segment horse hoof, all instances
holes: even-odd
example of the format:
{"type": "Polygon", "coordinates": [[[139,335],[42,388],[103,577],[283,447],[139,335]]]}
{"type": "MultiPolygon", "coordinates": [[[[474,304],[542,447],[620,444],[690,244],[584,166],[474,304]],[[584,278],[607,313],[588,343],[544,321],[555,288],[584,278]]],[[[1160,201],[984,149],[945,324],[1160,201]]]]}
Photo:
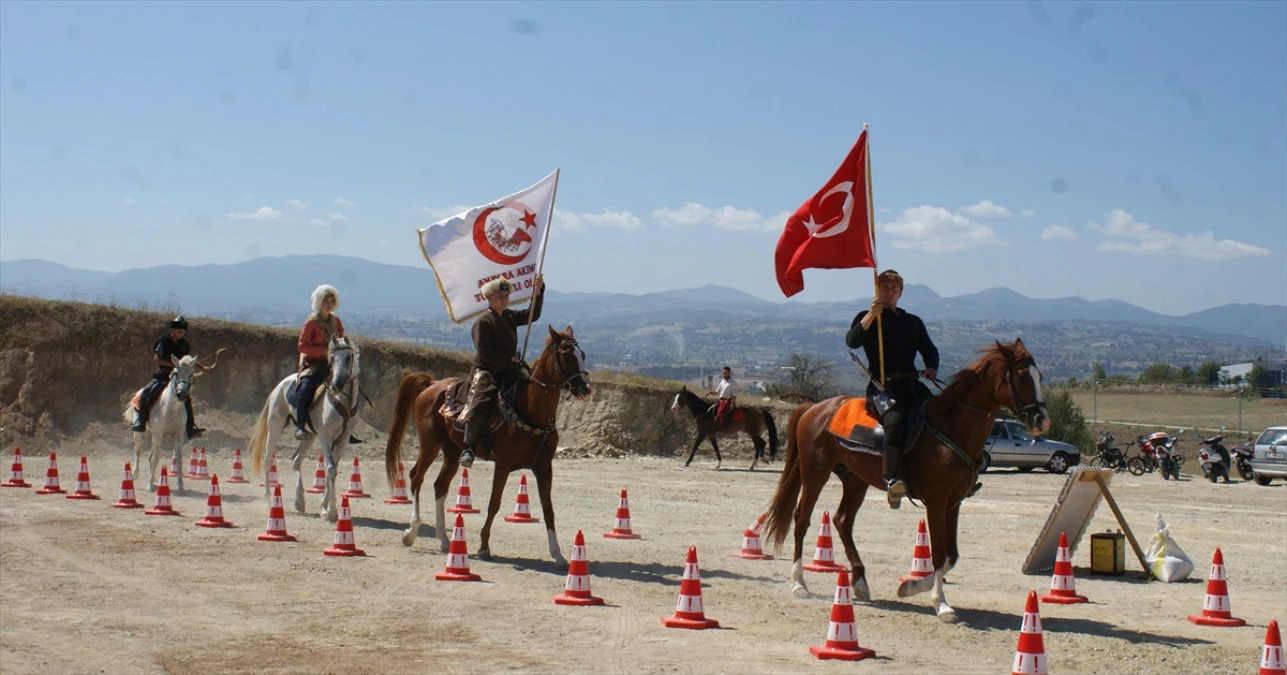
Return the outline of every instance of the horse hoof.
{"type": "Polygon", "coordinates": [[[158,487],[154,484],[150,484],[147,490],[151,493],[155,493],[158,487]]]}
{"type": "Polygon", "coordinates": [[[480,560],[489,561],[492,559],[492,556],[489,549],[480,549],[477,556],[480,560]]]}
{"type": "Polygon", "coordinates": [[[564,566],[567,564],[567,560],[563,556],[554,556],[553,559],[556,564],[560,566],[564,566]]]}
{"type": "Polygon", "coordinates": [[[870,591],[868,587],[865,583],[852,585],[852,598],[854,602],[869,603],[871,600],[870,591]]]}
{"type": "Polygon", "coordinates": [[[305,503],[302,499],[294,503],[294,508],[296,512],[301,514],[305,513],[305,503]]]}
{"type": "Polygon", "coordinates": [[[950,624],[958,622],[958,617],[953,609],[948,609],[938,612],[938,617],[941,622],[950,624]]]}
{"type": "Polygon", "coordinates": [[[810,597],[810,594],[807,588],[802,584],[795,584],[792,589],[792,594],[795,598],[802,599],[806,599],[810,597]]]}
{"type": "Polygon", "coordinates": [[[448,540],[440,539],[440,552],[445,553],[449,553],[450,545],[450,541],[448,540]]]}
{"type": "Polygon", "coordinates": [[[416,538],[416,534],[413,530],[409,530],[405,531],[401,539],[403,545],[409,547],[413,544],[416,538]]]}

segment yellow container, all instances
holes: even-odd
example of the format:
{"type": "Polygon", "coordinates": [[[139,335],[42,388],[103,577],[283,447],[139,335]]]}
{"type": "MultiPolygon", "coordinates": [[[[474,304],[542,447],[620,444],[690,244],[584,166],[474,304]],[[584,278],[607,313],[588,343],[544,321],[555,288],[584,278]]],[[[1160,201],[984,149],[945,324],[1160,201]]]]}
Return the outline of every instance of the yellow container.
{"type": "Polygon", "coordinates": [[[1092,574],[1115,575],[1125,575],[1125,536],[1119,529],[1116,533],[1110,530],[1104,533],[1096,533],[1091,535],[1091,570],[1092,574]]]}

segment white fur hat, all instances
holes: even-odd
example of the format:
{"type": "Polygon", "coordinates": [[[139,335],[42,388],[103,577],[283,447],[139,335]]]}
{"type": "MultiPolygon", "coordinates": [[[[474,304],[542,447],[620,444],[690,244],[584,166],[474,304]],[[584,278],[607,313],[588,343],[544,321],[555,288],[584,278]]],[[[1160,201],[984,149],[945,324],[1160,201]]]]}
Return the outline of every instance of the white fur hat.
{"type": "Polygon", "coordinates": [[[483,297],[487,298],[498,292],[508,292],[512,290],[512,284],[507,280],[502,277],[497,277],[484,284],[481,290],[483,297]]]}
{"type": "Polygon", "coordinates": [[[321,284],[311,293],[311,300],[312,310],[315,312],[320,311],[323,298],[329,293],[335,297],[335,309],[338,310],[340,305],[340,297],[337,290],[333,286],[326,284],[321,284]]]}

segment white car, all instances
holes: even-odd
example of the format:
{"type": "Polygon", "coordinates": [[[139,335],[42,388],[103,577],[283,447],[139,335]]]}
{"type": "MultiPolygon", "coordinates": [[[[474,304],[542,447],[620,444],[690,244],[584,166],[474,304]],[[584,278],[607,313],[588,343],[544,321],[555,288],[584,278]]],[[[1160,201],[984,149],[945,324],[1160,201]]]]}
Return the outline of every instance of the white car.
{"type": "Polygon", "coordinates": [[[1081,457],[1079,450],[1071,444],[1029,436],[1023,423],[1007,420],[996,420],[983,454],[981,470],[1012,467],[1026,472],[1038,468],[1046,468],[1050,473],[1063,474],[1071,467],[1080,463],[1081,457]]]}
{"type": "Polygon", "coordinates": [[[1254,452],[1251,462],[1256,484],[1264,486],[1269,485],[1273,478],[1287,479],[1287,425],[1266,428],[1254,443],[1254,452]]]}

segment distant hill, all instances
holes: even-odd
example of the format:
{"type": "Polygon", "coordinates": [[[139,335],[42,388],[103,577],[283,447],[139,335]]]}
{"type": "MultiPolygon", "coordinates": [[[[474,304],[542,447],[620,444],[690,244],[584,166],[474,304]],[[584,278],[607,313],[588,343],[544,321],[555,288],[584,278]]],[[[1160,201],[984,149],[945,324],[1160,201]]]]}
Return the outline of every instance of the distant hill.
{"type": "MultiPolygon", "coordinates": [[[[292,323],[308,309],[308,295],[321,279],[341,287],[345,318],[380,319],[446,320],[431,269],[383,264],[352,257],[332,255],[291,255],[282,257],[260,258],[232,265],[162,266],[111,273],[75,269],[43,260],[0,261],[0,292],[131,306],[144,303],[153,308],[174,307],[186,312],[228,319],[292,323]]],[[[1194,334],[1238,344],[1268,343],[1279,348],[1287,342],[1287,306],[1230,304],[1182,316],[1162,315],[1119,300],[1091,301],[1076,297],[1033,299],[1006,288],[993,288],[971,294],[943,297],[925,285],[909,284],[902,302],[928,322],[960,321],[1023,324],[1078,321],[1186,329],[1194,334]]],[[[732,288],[710,285],[641,295],[550,291],[546,306],[557,307],[561,321],[617,321],[624,327],[699,321],[756,322],[752,325],[785,321],[845,323],[870,302],[864,299],[838,303],[771,302],[732,288]]]]}

